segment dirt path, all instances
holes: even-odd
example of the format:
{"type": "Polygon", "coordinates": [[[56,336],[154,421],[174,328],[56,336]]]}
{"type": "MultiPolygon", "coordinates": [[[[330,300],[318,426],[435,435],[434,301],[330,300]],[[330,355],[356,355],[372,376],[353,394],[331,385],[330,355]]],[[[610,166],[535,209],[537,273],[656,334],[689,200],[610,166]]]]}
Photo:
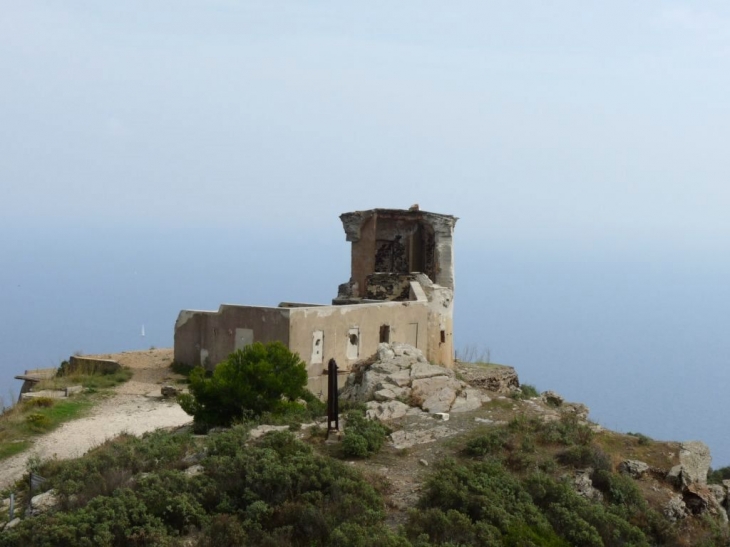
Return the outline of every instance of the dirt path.
{"type": "Polygon", "coordinates": [[[113,359],[133,370],[133,378],[115,389],[113,395],[97,404],[86,417],[66,423],[52,432],[37,438],[29,450],[8,459],[0,464],[0,489],[8,487],[23,475],[28,458],[32,455],[37,455],[44,459],[53,458],[66,459],[80,456],[99,444],[124,432],[137,435],[160,428],[180,426],[191,421],[191,417],[184,412],[176,402],[162,399],[160,395],[160,384],[173,381],[177,376],[168,369],[173,357],[171,348],[100,355],[94,357],[113,359]]]}

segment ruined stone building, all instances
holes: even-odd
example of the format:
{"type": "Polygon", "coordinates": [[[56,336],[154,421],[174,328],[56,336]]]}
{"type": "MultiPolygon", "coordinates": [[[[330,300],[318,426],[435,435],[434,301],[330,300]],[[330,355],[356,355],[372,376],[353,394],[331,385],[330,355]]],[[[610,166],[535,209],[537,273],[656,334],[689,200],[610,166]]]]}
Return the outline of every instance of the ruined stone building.
{"type": "Polygon", "coordinates": [[[222,304],[217,311],[181,310],[175,326],[174,357],[178,362],[212,368],[233,352],[255,341],[265,342],[280,341],[299,354],[308,367],[310,389],[317,395],[326,390],[326,364],[333,357],[345,375],[355,363],[374,354],[380,342],[404,342],[419,348],[433,364],[453,366],[453,310],[454,276],[452,240],[456,217],[422,211],[415,206],[408,210],[378,209],[341,214],[347,241],[351,242],[351,279],[341,286],[331,305],[282,303],[277,307],[259,307],[222,304]]]}

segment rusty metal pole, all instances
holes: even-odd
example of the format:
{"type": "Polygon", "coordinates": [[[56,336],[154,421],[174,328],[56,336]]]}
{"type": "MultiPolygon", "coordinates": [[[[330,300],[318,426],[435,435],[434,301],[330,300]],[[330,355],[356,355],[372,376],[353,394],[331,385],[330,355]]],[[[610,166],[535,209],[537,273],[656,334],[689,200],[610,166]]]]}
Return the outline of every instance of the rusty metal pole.
{"type": "Polygon", "coordinates": [[[330,358],[328,365],[328,397],[327,401],[328,417],[328,426],[327,433],[329,437],[330,432],[335,431],[339,432],[338,392],[338,377],[337,379],[338,368],[335,360],[330,358]]]}

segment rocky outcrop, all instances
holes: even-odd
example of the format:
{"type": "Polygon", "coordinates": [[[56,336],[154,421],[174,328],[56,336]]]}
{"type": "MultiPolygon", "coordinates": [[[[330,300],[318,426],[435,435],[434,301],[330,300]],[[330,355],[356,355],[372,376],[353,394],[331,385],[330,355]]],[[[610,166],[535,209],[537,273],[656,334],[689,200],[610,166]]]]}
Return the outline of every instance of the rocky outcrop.
{"type": "Polygon", "coordinates": [[[672,498],[664,511],[666,516],[671,519],[683,518],[688,514],[700,515],[708,513],[721,519],[724,523],[728,523],[728,514],[726,508],[728,497],[728,485],[707,485],[707,476],[711,462],[710,450],[704,443],[697,441],[689,441],[681,444],[679,454],[679,464],[672,467],[664,479],[681,492],[680,503],[676,498],[672,498]]]}
{"type": "Polygon", "coordinates": [[[603,500],[603,494],[598,489],[594,487],[591,477],[594,471],[591,467],[584,470],[578,471],[573,478],[572,482],[574,490],[581,496],[591,501],[599,502],[603,500]]]}
{"type": "Polygon", "coordinates": [[[366,404],[366,416],[368,419],[382,421],[388,421],[405,416],[412,408],[402,402],[390,400],[392,401],[383,402],[371,401],[366,404]]]}
{"type": "Polygon", "coordinates": [[[478,364],[457,362],[456,369],[460,377],[472,387],[479,388],[499,393],[508,394],[520,386],[518,375],[513,367],[493,364],[478,364]]]}
{"type": "Polygon", "coordinates": [[[369,418],[384,421],[400,418],[411,412],[411,407],[433,414],[439,414],[453,412],[464,412],[478,408],[491,399],[480,390],[472,388],[465,382],[456,378],[453,370],[428,363],[421,351],[409,345],[396,343],[392,344],[380,344],[376,356],[357,370],[348,379],[340,394],[340,400],[367,403],[367,414],[369,418]]]}
{"type": "Polygon", "coordinates": [[[618,469],[621,472],[629,475],[633,478],[637,479],[642,477],[649,469],[649,465],[644,462],[636,460],[625,460],[619,464],[618,469]]]}
{"type": "Polygon", "coordinates": [[[393,432],[390,436],[391,441],[396,449],[404,449],[419,444],[433,442],[439,439],[456,434],[457,432],[447,426],[439,426],[435,427],[409,430],[401,430],[393,432]]]}
{"type": "Polygon", "coordinates": [[[671,497],[669,501],[665,505],[663,509],[663,513],[670,521],[675,522],[684,518],[687,516],[687,508],[681,496],[676,495],[671,497]]]}
{"type": "Polygon", "coordinates": [[[707,484],[707,476],[711,462],[711,454],[708,446],[702,442],[698,441],[691,441],[682,443],[679,455],[680,464],[682,468],[681,472],[684,483],[692,483],[707,484]]]}
{"type": "Polygon", "coordinates": [[[709,448],[703,443],[699,441],[689,441],[681,444],[679,455],[679,459],[680,463],[672,468],[667,475],[667,480],[678,488],[685,488],[694,483],[705,485],[707,482],[707,475],[711,462],[711,457],[709,448]]]}
{"type": "Polygon", "coordinates": [[[553,407],[560,407],[564,402],[564,398],[560,395],[553,391],[544,391],[541,396],[542,401],[546,404],[553,407]]]}

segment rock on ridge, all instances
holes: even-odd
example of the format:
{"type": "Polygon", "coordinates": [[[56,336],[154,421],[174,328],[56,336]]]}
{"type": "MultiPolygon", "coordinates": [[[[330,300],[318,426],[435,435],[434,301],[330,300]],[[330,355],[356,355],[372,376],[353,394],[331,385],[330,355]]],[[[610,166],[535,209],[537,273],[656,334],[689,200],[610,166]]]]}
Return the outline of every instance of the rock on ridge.
{"type": "Polygon", "coordinates": [[[411,406],[426,412],[433,413],[464,412],[478,408],[490,399],[482,390],[473,388],[463,381],[456,378],[453,370],[428,363],[420,350],[409,345],[398,343],[389,344],[381,343],[375,356],[359,366],[354,374],[349,376],[340,394],[340,399],[346,401],[368,403],[368,418],[385,421],[404,416],[411,406]]]}

